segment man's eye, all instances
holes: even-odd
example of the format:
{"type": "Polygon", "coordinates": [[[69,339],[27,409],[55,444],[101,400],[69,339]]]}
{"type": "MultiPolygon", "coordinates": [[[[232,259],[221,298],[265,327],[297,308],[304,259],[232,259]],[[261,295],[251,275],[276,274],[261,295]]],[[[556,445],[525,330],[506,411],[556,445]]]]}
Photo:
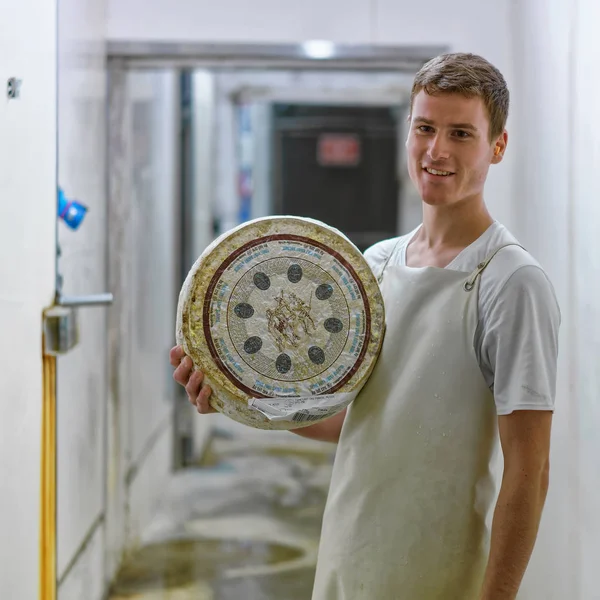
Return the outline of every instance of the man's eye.
{"type": "Polygon", "coordinates": [[[456,136],[461,138],[465,138],[470,137],[470,135],[467,131],[461,130],[456,130],[455,133],[456,136]]]}
{"type": "Polygon", "coordinates": [[[432,127],[425,125],[420,125],[422,126],[418,126],[417,129],[418,130],[422,132],[427,133],[431,132],[433,130],[432,127]]]}

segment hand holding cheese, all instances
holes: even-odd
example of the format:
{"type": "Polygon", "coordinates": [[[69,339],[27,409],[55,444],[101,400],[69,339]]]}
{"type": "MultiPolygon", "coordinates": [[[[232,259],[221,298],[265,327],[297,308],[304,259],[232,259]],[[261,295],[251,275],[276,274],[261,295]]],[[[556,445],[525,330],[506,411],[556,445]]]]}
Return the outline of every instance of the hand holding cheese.
{"type": "Polygon", "coordinates": [[[175,369],[173,376],[174,380],[185,388],[190,403],[195,406],[200,414],[208,414],[218,412],[210,406],[209,401],[212,391],[210,387],[204,383],[204,374],[200,371],[193,371],[193,367],[192,360],[186,356],[182,346],[174,346],[170,352],[170,363],[175,369]]]}

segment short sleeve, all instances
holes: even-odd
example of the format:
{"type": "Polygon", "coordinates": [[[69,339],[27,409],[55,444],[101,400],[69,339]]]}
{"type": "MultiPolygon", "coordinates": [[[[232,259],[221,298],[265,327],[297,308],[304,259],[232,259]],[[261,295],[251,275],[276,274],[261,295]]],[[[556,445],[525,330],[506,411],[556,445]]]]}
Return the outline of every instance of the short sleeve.
{"type": "Polygon", "coordinates": [[[554,410],[556,389],[558,349],[558,337],[561,317],[553,286],[540,266],[528,265],[517,269],[507,280],[492,303],[485,319],[481,352],[482,358],[493,375],[493,391],[498,415],[507,415],[516,410],[554,410]]]}
{"type": "Polygon", "coordinates": [[[399,238],[391,238],[378,242],[366,249],[363,255],[375,276],[379,276],[381,270],[390,254],[393,250],[399,238]]]}

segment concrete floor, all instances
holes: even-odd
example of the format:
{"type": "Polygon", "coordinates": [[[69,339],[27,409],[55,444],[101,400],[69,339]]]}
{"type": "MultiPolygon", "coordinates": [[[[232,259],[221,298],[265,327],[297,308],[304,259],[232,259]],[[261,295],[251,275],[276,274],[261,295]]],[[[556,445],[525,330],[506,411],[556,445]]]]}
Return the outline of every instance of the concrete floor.
{"type": "Polygon", "coordinates": [[[323,511],[331,474],[334,446],[312,442],[285,432],[263,432],[232,426],[221,420],[224,427],[216,430],[208,449],[199,465],[176,474],[148,531],[143,535],[141,548],[124,562],[108,600],[310,600],[314,576],[318,543],[323,511]]]}

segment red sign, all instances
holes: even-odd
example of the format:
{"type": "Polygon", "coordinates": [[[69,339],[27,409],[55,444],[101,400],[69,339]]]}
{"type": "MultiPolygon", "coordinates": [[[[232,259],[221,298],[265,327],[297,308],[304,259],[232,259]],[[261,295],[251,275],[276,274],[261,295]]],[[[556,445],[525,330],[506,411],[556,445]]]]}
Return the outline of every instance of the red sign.
{"type": "Polygon", "coordinates": [[[356,166],[360,163],[361,153],[360,139],[357,135],[349,134],[324,134],[319,137],[317,147],[317,157],[318,163],[322,166],[347,167],[352,167],[356,166]]]}

